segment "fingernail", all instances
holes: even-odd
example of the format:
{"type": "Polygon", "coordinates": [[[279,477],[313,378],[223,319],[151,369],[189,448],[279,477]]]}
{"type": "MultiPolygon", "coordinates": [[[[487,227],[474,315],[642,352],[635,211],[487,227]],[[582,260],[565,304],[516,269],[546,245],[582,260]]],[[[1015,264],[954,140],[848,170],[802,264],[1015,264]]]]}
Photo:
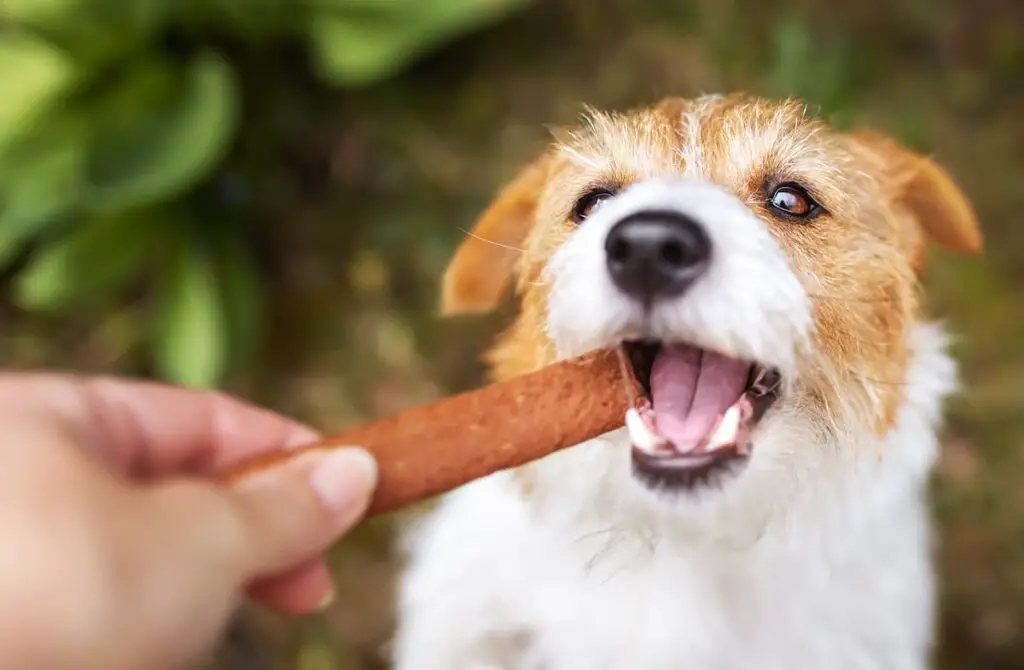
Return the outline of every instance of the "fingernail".
{"type": "Polygon", "coordinates": [[[360,448],[344,448],[331,451],[320,459],[310,474],[310,484],[324,505],[336,511],[341,512],[363,505],[376,483],[377,473],[377,464],[371,454],[360,448]]]}

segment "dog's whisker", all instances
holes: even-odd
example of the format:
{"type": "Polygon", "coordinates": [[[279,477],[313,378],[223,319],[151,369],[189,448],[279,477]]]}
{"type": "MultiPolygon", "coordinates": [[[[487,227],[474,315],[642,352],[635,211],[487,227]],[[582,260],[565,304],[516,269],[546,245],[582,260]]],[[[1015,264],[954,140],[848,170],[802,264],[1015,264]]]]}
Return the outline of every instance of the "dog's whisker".
{"type": "Polygon", "coordinates": [[[649,557],[648,555],[644,554],[641,547],[635,556],[631,560],[627,561],[616,570],[607,576],[601,583],[602,586],[606,585],[619,575],[624,573],[636,567],[644,559],[649,557]]]}
{"type": "Polygon", "coordinates": [[[868,376],[863,375],[853,374],[852,376],[857,379],[871,383],[899,388],[909,387],[908,383],[904,381],[896,381],[873,378],[868,376]]]}
{"type": "Polygon", "coordinates": [[[629,407],[637,408],[639,405],[634,386],[630,381],[632,376],[630,372],[631,366],[621,345],[615,349],[619,366],[622,381],[628,401],[629,407]]]}
{"type": "Polygon", "coordinates": [[[604,529],[587,533],[577,537],[573,542],[573,544],[577,544],[586,540],[616,532],[616,527],[612,526],[604,529]]]}
{"type": "Polygon", "coordinates": [[[812,293],[808,293],[808,296],[813,299],[838,302],[857,303],[863,303],[867,304],[893,302],[897,299],[894,298],[880,297],[863,298],[812,293]]]}
{"type": "Polygon", "coordinates": [[[485,238],[471,231],[461,228],[458,229],[468,236],[479,241],[501,248],[520,253],[525,253],[525,249],[505,244],[485,238]]]}
{"type": "Polygon", "coordinates": [[[587,561],[585,565],[585,570],[589,573],[595,568],[602,558],[606,556],[617,546],[621,543],[625,534],[620,528],[612,527],[608,540],[603,547],[592,555],[587,561]]]}

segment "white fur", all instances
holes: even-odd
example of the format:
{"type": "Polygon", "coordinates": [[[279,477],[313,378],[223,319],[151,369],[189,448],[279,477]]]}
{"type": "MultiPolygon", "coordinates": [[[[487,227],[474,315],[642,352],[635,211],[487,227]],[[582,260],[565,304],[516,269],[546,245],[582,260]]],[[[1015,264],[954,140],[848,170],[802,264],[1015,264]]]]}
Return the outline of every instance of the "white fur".
{"type": "MultiPolygon", "coordinates": [[[[880,443],[867,426],[843,425],[839,430],[786,394],[756,429],[750,464],[719,487],[696,496],[669,496],[646,489],[631,475],[629,446],[624,429],[551,456],[536,465],[534,488],[528,500],[509,473],[500,473],[455,491],[407,538],[410,563],[402,581],[394,653],[397,670],[505,669],[514,670],[798,670],[922,670],[930,657],[933,593],[925,486],[936,453],[941,401],[955,387],[955,371],[939,327],[920,324],[912,334],[913,359],[897,424],[880,443]]],[[[810,303],[777,244],[754,215],[724,190],[698,180],[651,180],[632,187],[597,210],[551,259],[549,335],[563,357],[641,334],[688,341],[774,365],[792,376],[812,334],[810,303]],[[714,248],[711,268],[684,297],[656,308],[648,321],[614,289],[604,272],[603,238],[616,220],[648,206],[675,207],[706,224],[714,248]]]]}

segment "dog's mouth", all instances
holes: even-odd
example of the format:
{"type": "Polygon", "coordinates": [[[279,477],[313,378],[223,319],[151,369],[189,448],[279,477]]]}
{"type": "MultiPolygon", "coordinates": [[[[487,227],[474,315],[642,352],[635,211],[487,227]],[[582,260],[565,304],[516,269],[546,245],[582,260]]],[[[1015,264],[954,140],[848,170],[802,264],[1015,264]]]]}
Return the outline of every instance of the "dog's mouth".
{"type": "Polygon", "coordinates": [[[746,461],[752,450],[751,435],[755,427],[779,396],[782,376],[776,369],[687,344],[644,341],[623,342],[622,347],[646,396],[640,407],[629,411],[625,422],[632,442],[633,471],[649,485],[664,488],[693,488],[704,485],[746,461]]]}

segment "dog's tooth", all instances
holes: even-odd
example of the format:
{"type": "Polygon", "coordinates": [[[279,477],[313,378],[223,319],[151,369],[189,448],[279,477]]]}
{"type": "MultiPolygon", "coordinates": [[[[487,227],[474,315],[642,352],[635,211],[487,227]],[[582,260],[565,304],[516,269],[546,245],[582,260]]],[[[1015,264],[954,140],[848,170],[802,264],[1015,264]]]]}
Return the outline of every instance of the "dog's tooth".
{"type": "Polygon", "coordinates": [[[644,451],[652,452],[665,443],[648,426],[635,408],[630,408],[627,412],[625,418],[626,427],[631,440],[634,446],[644,451]]]}
{"type": "Polygon", "coordinates": [[[740,409],[736,404],[727,410],[720,421],[709,441],[707,449],[712,450],[732,444],[736,441],[740,423],[740,409]]]}

